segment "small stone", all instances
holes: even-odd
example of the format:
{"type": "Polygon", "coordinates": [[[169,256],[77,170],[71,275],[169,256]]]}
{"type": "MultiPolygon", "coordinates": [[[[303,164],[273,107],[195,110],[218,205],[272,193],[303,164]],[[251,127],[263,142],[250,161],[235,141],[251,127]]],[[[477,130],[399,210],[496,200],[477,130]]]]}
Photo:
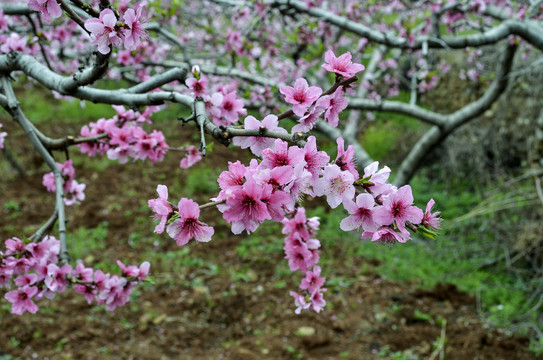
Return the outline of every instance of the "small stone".
{"type": "Polygon", "coordinates": [[[153,319],[153,324],[157,325],[161,323],[166,319],[167,315],[166,314],[162,314],[153,319]]]}
{"type": "Polygon", "coordinates": [[[314,335],[316,331],[315,328],[308,326],[303,326],[299,328],[295,331],[295,333],[296,335],[302,337],[310,336],[314,335]]]}

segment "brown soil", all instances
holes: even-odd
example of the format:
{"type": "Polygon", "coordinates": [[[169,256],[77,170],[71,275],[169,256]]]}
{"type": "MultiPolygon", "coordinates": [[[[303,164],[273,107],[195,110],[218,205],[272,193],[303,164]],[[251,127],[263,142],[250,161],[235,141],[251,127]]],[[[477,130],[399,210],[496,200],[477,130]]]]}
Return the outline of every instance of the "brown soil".
{"type": "MultiPolygon", "coordinates": [[[[154,198],[157,183],[184,185],[185,177],[178,167],[179,155],[169,154],[165,162],[151,167],[147,164],[111,165],[103,172],[84,165],[76,168],[76,178],[87,184],[87,199],[82,205],[68,208],[69,229],[92,228],[104,221],[109,222],[105,251],[92,250],[83,258],[88,266],[99,262],[113,263],[118,257],[126,263],[137,263],[143,260],[144,252],[155,251],[157,260],[152,265],[153,285],[141,286],[128,305],[113,312],[87,304],[81,296],[69,290],[50,301],[41,301],[39,314],[19,316],[9,314],[7,301],[1,299],[0,320],[0,354],[28,359],[243,359],[387,359],[534,359],[534,355],[528,351],[529,338],[512,336],[487,324],[477,317],[474,298],[450,284],[441,284],[432,289],[421,290],[414,284],[394,283],[381,278],[375,269],[378,264],[375,260],[360,258],[344,262],[334,261],[334,272],[354,281],[351,285],[325,293],[328,306],[320,313],[294,314],[294,303],[288,292],[296,288],[299,276],[286,277],[286,284],[281,284],[276,265],[284,261],[280,251],[258,258],[240,257],[235,248],[248,237],[233,236],[212,210],[203,214],[205,221],[216,226],[216,236],[212,242],[205,244],[190,244],[190,258],[206,260],[203,265],[180,265],[166,254],[180,250],[167,235],[154,236],[148,222],[137,222],[138,217],[145,219],[152,214],[145,207],[146,199],[154,198]],[[135,233],[145,233],[141,239],[130,238],[135,233]],[[214,272],[211,265],[216,265],[219,270],[214,272]],[[235,279],[241,272],[243,280],[235,279]]],[[[49,216],[54,198],[41,184],[41,177],[46,170],[42,168],[23,177],[7,174],[0,183],[0,239],[30,234],[49,216]],[[11,200],[21,205],[18,216],[3,206],[11,200]]],[[[211,155],[197,166],[224,169],[232,154],[218,145],[211,155]]],[[[13,150],[27,167],[32,168],[33,157],[24,155],[30,148],[19,147],[13,150]]],[[[10,120],[1,118],[12,139],[21,137],[10,120]]],[[[272,235],[268,240],[282,243],[282,236],[272,235]]],[[[331,251],[348,257],[339,247],[331,251]]],[[[196,200],[202,201],[211,194],[207,194],[196,200]]],[[[169,194],[173,199],[183,194],[169,194]]]]}

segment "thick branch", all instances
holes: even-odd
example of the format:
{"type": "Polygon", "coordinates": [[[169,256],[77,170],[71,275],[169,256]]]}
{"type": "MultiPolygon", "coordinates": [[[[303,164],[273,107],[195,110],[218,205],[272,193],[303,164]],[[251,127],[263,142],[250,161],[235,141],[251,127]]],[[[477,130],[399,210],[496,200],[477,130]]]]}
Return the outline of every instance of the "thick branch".
{"type": "Polygon", "coordinates": [[[493,104],[505,90],[510,77],[508,75],[511,69],[517,45],[507,45],[497,69],[494,81],[481,98],[450,115],[445,116],[441,115],[445,120],[445,125],[441,127],[437,126],[432,127],[414,146],[402,163],[399,170],[395,181],[395,185],[399,186],[409,182],[415,172],[420,166],[424,158],[429,152],[433,148],[439,144],[453,131],[462,125],[475,118],[481,114],[493,104]]]}
{"type": "Polygon", "coordinates": [[[68,93],[73,92],[76,88],[87,85],[91,84],[100,78],[106,73],[111,52],[105,55],[97,53],[95,62],[94,62],[93,66],[75,74],[72,79],[68,78],[64,80],[63,88],[64,92],[68,93]]]}
{"type": "Polygon", "coordinates": [[[505,39],[510,35],[517,35],[521,37],[543,52],[543,28],[537,23],[533,21],[524,21],[506,20],[492,29],[479,34],[474,34],[462,36],[450,36],[439,38],[423,35],[419,36],[411,43],[405,38],[387,34],[340,16],[318,7],[309,7],[303,2],[295,0],[272,0],[267,2],[273,6],[286,6],[294,9],[298,12],[305,13],[339,27],[344,30],[366,38],[371,41],[391,47],[406,49],[421,49],[426,42],[429,48],[445,48],[461,49],[467,47],[479,47],[485,45],[493,44],[505,39]]]}
{"type": "Polygon", "coordinates": [[[70,84],[73,80],[54,73],[31,56],[22,54],[19,52],[11,52],[5,55],[0,55],[0,72],[9,72],[18,70],[22,71],[28,76],[33,78],[50,90],[54,90],[64,95],[69,95],[73,97],[98,103],[113,104],[131,106],[154,105],[160,105],[166,102],[173,102],[192,107],[193,100],[191,97],[174,92],[155,92],[142,94],[136,93],[150,87],[154,89],[170,78],[157,75],[162,81],[155,81],[155,77],[130,89],[107,90],[99,89],[83,86],[77,88],[71,92],[66,91],[65,84],[70,84]]]}
{"type": "Polygon", "coordinates": [[[0,4],[0,8],[4,13],[4,15],[29,15],[35,13],[35,11],[30,9],[26,4],[0,4]]]}

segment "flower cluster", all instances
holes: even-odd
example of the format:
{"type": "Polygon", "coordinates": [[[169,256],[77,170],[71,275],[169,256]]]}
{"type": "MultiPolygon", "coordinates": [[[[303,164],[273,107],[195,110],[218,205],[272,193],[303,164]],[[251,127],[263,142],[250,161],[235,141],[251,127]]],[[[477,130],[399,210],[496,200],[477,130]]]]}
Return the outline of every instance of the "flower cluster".
{"type": "Polygon", "coordinates": [[[109,45],[118,46],[124,41],[124,47],[129,51],[135,50],[141,44],[141,40],[147,37],[146,32],[143,26],[143,22],[141,18],[143,6],[139,6],[137,10],[129,9],[124,12],[121,23],[119,23],[115,13],[110,9],[106,9],[102,10],[98,18],[92,18],[85,21],[85,29],[90,32],[92,41],[97,47],[98,51],[102,54],[108,54],[111,50],[109,45]]]}
{"type": "Polygon", "coordinates": [[[144,160],[148,159],[152,162],[157,162],[162,160],[168,148],[164,135],[161,131],[155,130],[151,133],[147,133],[141,126],[145,123],[151,123],[149,117],[154,109],[147,107],[143,113],[132,110],[127,110],[122,106],[112,106],[118,112],[113,118],[109,119],[102,118],[95,123],[89,123],[90,127],[86,125],[81,128],[81,136],[88,137],[96,137],[102,134],[108,134],[106,139],[98,139],[94,142],[81,144],[80,149],[82,153],[88,153],[91,157],[98,153],[102,155],[107,153],[108,158],[112,160],[117,160],[122,164],[126,163],[130,158],[137,160],[144,160]]]}
{"type": "Polygon", "coordinates": [[[233,83],[228,86],[219,86],[213,90],[208,87],[208,78],[201,74],[198,66],[194,66],[192,70],[193,77],[185,79],[185,83],[193,96],[201,96],[204,100],[206,104],[206,112],[215,125],[229,126],[238,122],[240,116],[244,116],[248,113],[244,106],[244,101],[236,95],[236,88],[237,84],[233,83]]]}
{"type": "MultiPolygon", "coordinates": [[[[63,163],[56,163],[62,175],[63,184],[64,200],[65,204],[68,205],[78,204],[85,199],[84,191],[87,185],[83,184],[79,184],[75,179],[75,171],[72,160],[68,160],[63,163]]],[[[48,191],[55,193],[56,189],[54,173],[51,172],[44,175],[43,178],[42,183],[48,191]]]]}
{"type": "Polygon", "coordinates": [[[232,232],[238,234],[245,230],[249,233],[254,231],[263,221],[268,220],[279,222],[284,218],[285,209],[293,209],[296,202],[301,196],[313,194],[309,187],[311,178],[316,175],[329,159],[325,152],[316,150],[316,142],[314,137],[310,137],[305,147],[289,146],[285,141],[278,139],[274,140],[273,147],[262,150],[262,162],[252,160],[249,166],[245,166],[238,161],[229,165],[229,170],[222,173],[219,177],[218,181],[221,191],[214,201],[225,201],[217,208],[223,213],[223,217],[227,222],[232,224],[232,232]]]}
{"type": "MultiPolygon", "coordinates": [[[[318,264],[320,242],[314,238],[318,225],[318,219],[307,219],[304,208],[295,205],[303,197],[325,196],[329,205],[334,208],[342,204],[350,215],[341,222],[340,228],[345,231],[360,229],[364,238],[379,243],[390,244],[408,241],[411,235],[408,230],[421,229],[425,234],[432,235],[439,226],[439,213],[431,213],[433,200],[429,203],[425,212],[414,206],[410,186],[404,186],[398,189],[387,182],[390,172],[387,167],[378,171],[378,163],[374,163],[365,168],[361,178],[354,163],[354,149],[352,145],[345,149],[343,138],[337,139],[337,158],[332,162],[326,153],[317,149],[315,137],[310,136],[304,147],[292,146],[280,139],[274,140],[272,146],[264,147],[257,138],[247,138],[237,141],[239,145],[250,148],[256,154],[261,153],[261,161],[253,159],[247,167],[239,161],[229,163],[228,170],[222,172],[218,179],[221,191],[218,196],[212,199],[226,222],[231,224],[233,234],[252,233],[266,220],[283,223],[283,233],[288,234],[285,240],[285,254],[292,271],[300,270],[305,276],[300,287],[306,294],[290,293],[295,299],[297,312],[310,308],[318,313],[325,304],[323,293],[324,278],[320,277],[321,270],[318,264]]],[[[149,200],[149,204],[159,222],[154,232],[162,233],[167,225],[168,234],[180,245],[185,245],[192,237],[198,241],[209,241],[214,230],[198,220],[200,211],[198,205],[191,200],[182,198],[177,207],[167,201],[168,195],[165,185],[159,185],[157,189],[160,198],[149,200]]],[[[276,130],[276,117],[270,116],[261,122],[251,117],[246,119],[247,126],[276,130]]]]}
{"type": "Polygon", "coordinates": [[[26,312],[36,313],[39,309],[35,302],[44,298],[53,299],[57,293],[62,293],[69,285],[73,285],[74,291],[84,295],[87,301],[105,305],[108,310],[113,310],[118,306],[124,305],[129,299],[129,295],[136,284],[145,280],[148,274],[150,266],[148,262],[142,263],[140,267],[134,266],[126,266],[119,261],[118,263],[122,272],[122,276],[106,274],[101,271],[86,267],[80,263],[74,268],[70,265],[59,266],[60,242],[53,237],[48,236],[38,243],[25,243],[16,237],[5,241],[6,248],[5,252],[0,251],[0,287],[11,289],[12,284],[17,288],[5,293],[5,298],[12,304],[11,313],[20,315],[26,312]]]}
{"type": "Polygon", "coordinates": [[[323,297],[323,293],[327,289],[322,287],[326,278],[320,277],[321,269],[317,264],[319,260],[319,255],[320,241],[314,238],[319,226],[319,221],[317,217],[307,219],[304,207],[298,207],[295,211],[290,219],[286,217],[282,220],[283,226],[282,233],[286,235],[284,249],[289,265],[291,271],[300,270],[305,276],[302,280],[299,288],[305,293],[299,294],[291,290],[290,295],[294,297],[297,308],[295,311],[298,315],[302,309],[311,309],[318,312],[325,306],[326,302],[323,297]]]}
{"type": "MultiPolygon", "coordinates": [[[[281,86],[280,91],[285,97],[285,102],[292,104],[292,112],[300,117],[297,124],[292,128],[292,133],[301,132],[309,132],[315,125],[321,116],[324,115],[324,119],[333,127],[337,127],[339,122],[339,114],[348,107],[348,100],[344,97],[345,87],[339,85],[331,95],[322,95],[323,91],[320,87],[314,86],[309,86],[307,82],[304,78],[298,78],[295,83],[294,87],[286,86],[281,86]]],[[[349,51],[337,58],[331,50],[326,51],[326,60],[331,64],[324,64],[323,66],[326,70],[334,72],[340,75],[335,81],[339,80],[344,76],[347,78],[354,76],[357,72],[364,70],[364,66],[360,64],[352,63],[349,51]]]]}
{"type": "Polygon", "coordinates": [[[378,171],[378,163],[374,162],[364,169],[364,177],[355,182],[366,191],[357,195],[356,199],[345,199],[342,204],[349,214],[348,218],[343,219],[340,225],[342,230],[347,231],[362,229],[362,239],[369,239],[374,242],[388,244],[403,243],[410,239],[411,235],[407,229],[419,229],[429,235],[435,234],[435,230],[439,228],[439,213],[430,213],[434,201],[430,200],[425,213],[419,208],[413,205],[413,197],[411,187],[407,185],[397,188],[387,183],[390,172],[388,166],[378,171]]]}

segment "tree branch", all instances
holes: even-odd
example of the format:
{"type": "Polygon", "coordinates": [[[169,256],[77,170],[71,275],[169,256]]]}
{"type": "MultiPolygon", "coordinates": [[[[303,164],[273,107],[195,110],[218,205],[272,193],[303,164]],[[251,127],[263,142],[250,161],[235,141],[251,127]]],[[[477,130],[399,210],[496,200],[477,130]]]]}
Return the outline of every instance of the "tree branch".
{"type": "Polygon", "coordinates": [[[54,174],[56,190],[56,208],[58,212],[60,249],[60,259],[61,263],[67,263],[69,259],[66,244],[66,225],[63,186],[62,179],[62,175],[54,159],[41,142],[33,129],[33,127],[22,111],[14,92],[8,75],[2,75],[0,78],[0,83],[7,100],[7,106],[4,107],[12,116],[17,123],[22,127],[34,147],[45,161],[54,174]]]}
{"type": "Polygon", "coordinates": [[[543,27],[536,22],[532,21],[526,21],[506,20],[492,29],[479,34],[474,34],[462,36],[452,36],[442,37],[438,39],[432,36],[422,35],[418,37],[411,43],[405,38],[400,37],[384,33],[330,12],[318,7],[309,7],[303,2],[295,0],[271,0],[266,2],[272,6],[285,6],[297,10],[297,12],[304,13],[339,27],[344,30],[366,38],[371,41],[390,47],[415,50],[421,49],[426,41],[430,48],[441,48],[446,47],[454,49],[462,49],[468,47],[479,47],[485,45],[493,44],[505,39],[510,35],[517,35],[521,37],[538,49],[543,51],[543,27]]]}
{"type": "Polygon", "coordinates": [[[498,65],[494,81],[481,98],[450,115],[439,115],[445,120],[443,126],[433,126],[426,134],[425,133],[413,147],[402,163],[397,173],[397,177],[394,183],[397,187],[409,182],[413,176],[415,172],[420,166],[424,158],[430,151],[433,148],[439,144],[454,130],[483,113],[495,102],[504,91],[509,81],[508,73],[510,72],[513,62],[517,46],[508,44],[498,65]]]}

